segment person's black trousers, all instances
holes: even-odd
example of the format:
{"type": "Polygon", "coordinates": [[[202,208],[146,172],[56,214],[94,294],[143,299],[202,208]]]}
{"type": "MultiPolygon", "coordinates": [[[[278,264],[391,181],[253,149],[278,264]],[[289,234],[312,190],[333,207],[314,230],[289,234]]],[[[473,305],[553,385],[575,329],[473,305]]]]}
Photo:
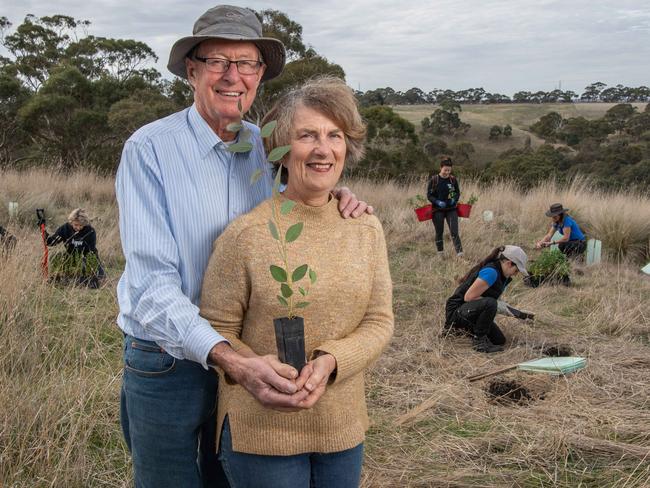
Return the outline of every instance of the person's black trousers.
{"type": "Polygon", "coordinates": [[[507,339],[494,321],[497,311],[497,299],[486,297],[481,298],[470,302],[466,302],[457,309],[452,317],[452,327],[464,330],[477,337],[486,335],[494,345],[504,345],[507,339]]]}
{"type": "Polygon", "coordinates": [[[558,243],[558,249],[568,257],[578,257],[584,254],[587,246],[585,240],[575,240],[571,241],[558,243]]]}
{"type": "Polygon", "coordinates": [[[435,209],[432,219],[435,231],[435,242],[438,251],[443,251],[443,241],[444,223],[446,219],[451,234],[453,243],[456,251],[458,253],[462,252],[462,246],[458,230],[458,215],[456,209],[447,210],[443,209],[435,209]]]}

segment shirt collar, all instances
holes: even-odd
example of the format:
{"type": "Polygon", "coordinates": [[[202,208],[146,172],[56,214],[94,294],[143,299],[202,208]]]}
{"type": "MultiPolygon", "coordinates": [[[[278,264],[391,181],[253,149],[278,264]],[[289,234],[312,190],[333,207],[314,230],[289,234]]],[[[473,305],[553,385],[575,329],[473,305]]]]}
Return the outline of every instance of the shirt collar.
{"type": "Polygon", "coordinates": [[[220,149],[226,149],[226,145],[212,129],[199,113],[194,103],[190,108],[188,118],[189,124],[195,135],[197,140],[199,153],[203,159],[216,147],[220,149]]]}

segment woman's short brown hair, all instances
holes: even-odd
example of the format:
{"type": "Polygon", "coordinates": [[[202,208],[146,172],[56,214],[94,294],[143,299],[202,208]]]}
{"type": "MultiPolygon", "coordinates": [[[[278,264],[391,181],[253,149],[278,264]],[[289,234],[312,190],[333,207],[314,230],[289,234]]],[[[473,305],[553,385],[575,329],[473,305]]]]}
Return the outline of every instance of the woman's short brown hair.
{"type": "MultiPolygon", "coordinates": [[[[363,156],[365,152],[365,144],[366,126],[358,110],[357,101],[352,90],[341,79],[330,76],[323,76],[308,80],[303,85],[291,89],[283,94],[264,118],[262,126],[270,121],[276,120],[277,124],[273,134],[264,140],[267,153],[274,148],[290,144],[292,138],[293,118],[298,108],[302,106],[315,110],[328,118],[343,131],[346,143],[346,165],[358,162],[363,156]]],[[[283,168],[282,182],[287,183],[287,170],[283,168]]],[[[282,160],[273,164],[278,168],[282,160]]]]}

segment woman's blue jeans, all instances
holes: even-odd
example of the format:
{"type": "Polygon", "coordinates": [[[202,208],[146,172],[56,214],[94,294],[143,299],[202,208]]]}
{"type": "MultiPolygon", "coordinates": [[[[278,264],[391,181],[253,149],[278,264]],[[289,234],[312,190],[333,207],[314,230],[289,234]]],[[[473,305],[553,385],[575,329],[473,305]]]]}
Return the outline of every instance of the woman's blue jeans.
{"type": "Polygon", "coordinates": [[[332,453],[310,453],[288,456],[275,456],[248,454],[233,451],[229,422],[226,418],[222,431],[220,457],[225,472],[233,488],[359,488],[363,458],[363,442],[354,448],[332,453]]]}
{"type": "Polygon", "coordinates": [[[121,395],[121,423],[126,442],[132,454],[135,483],[136,488],[228,488],[229,484],[217,458],[215,445],[216,423],[217,375],[212,371],[207,371],[199,364],[191,361],[175,359],[153,342],[142,340],[126,335],[124,345],[124,374],[121,395]]]}

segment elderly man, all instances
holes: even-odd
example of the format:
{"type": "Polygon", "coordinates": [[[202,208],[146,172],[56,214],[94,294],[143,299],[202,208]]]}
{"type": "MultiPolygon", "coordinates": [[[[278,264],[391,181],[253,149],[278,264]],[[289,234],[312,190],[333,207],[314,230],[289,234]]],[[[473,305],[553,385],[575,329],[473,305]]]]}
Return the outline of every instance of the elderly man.
{"type": "MultiPolygon", "coordinates": [[[[195,93],[193,106],[139,129],[125,144],[116,182],[122,244],[127,263],[118,287],[119,314],[118,323],[125,335],[121,416],[124,435],[132,454],[136,487],[181,487],[228,486],[215,454],[215,414],[217,378],[208,365],[218,365],[266,406],[274,408],[296,408],[307,392],[297,391],[293,380],[298,373],[290,367],[238,355],[199,313],[197,302],[213,242],[233,218],[252,209],[271,195],[271,179],[257,126],[245,123],[252,134],[253,149],[247,153],[228,152],[228,146],[238,135],[228,130],[229,124],[241,121],[240,103],[244,113],[252,106],[259,83],[279,75],[285,63],[285,49],[279,40],[262,37],[261,24],[251,10],[221,5],[206,11],[194,25],[193,35],[178,40],[172,48],[168,67],[172,73],[187,79],[195,93]],[[249,177],[260,168],[264,176],[251,186],[249,177]]],[[[339,208],[344,216],[358,216],[367,209],[347,191],[341,191],[339,208]]]]}

